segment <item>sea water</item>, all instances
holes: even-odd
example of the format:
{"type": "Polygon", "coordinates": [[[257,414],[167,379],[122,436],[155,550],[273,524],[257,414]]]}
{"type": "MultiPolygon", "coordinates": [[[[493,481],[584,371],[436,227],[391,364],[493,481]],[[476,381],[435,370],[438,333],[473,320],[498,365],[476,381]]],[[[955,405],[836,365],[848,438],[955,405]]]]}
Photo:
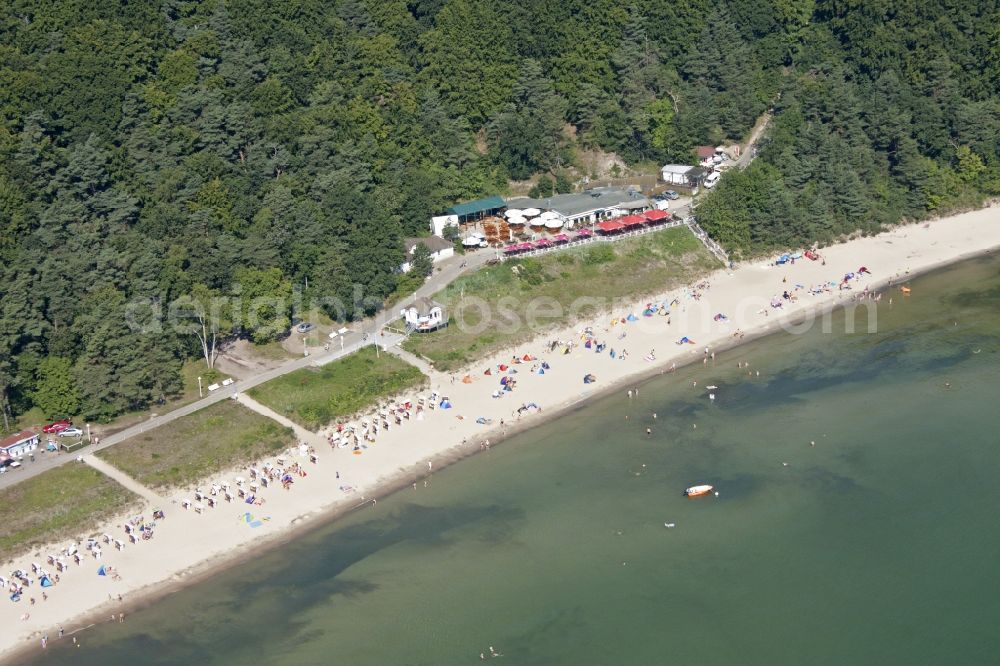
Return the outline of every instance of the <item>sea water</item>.
{"type": "Polygon", "coordinates": [[[1000,370],[1000,260],[978,259],[913,280],[909,297],[890,288],[877,309],[877,333],[869,334],[862,316],[848,335],[842,313],[802,334],[776,334],[639,386],[639,397],[628,399],[625,389],[453,466],[368,508],[128,616],[125,624],[109,623],[78,634],[82,648],[55,639],[33,664],[266,664],[431,665],[476,663],[493,648],[507,664],[985,664],[1000,661],[1000,370]],[[695,500],[681,496],[686,486],[711,483],[720,494],[695,500]]]}

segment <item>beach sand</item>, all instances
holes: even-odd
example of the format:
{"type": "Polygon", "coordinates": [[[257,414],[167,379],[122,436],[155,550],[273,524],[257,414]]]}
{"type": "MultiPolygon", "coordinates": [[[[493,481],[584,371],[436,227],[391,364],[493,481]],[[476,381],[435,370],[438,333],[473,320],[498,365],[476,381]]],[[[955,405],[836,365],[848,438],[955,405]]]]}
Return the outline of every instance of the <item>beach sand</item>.
{"type": "MultiPolygon", "coordinates": [[[[398,488],[420,493],[426,476],[490,443],[568,411],[595,395],[638,388],[642,379],[691,362],[714,364],[711,354],[777,329],[795,330],[795,325],[822,325],[820,314],[849,303],[867,287],[874,290],[892,282],[878,306],[889,307],[889,299],[920,298],[919,292],[906,295],[896,288],[914,275],[1000,247],[1000,208],[993,207],[844,243],[821,250],[824,262],[799,259],[794,265],[776,266],[764,260],[706,276],[707,288],[681,287],[565,329],[545,331],[513,349],[477,363],[465,372],[432,375],[430,389],[409,397],[428,397],[432,389],[449,398],[454,408],[431,410],[383,433],[358,456],[348,448],[317,447],[317,464],[293,452],[284,458],[300,463],[307,471],[287,492],[277,483],[259,494],[267,500],[263,506],[222,502],[200,514],[180,506],[183,499],[195,499],[191,490],[173,492],[165,504],[142,510],[148,520],[153,508],[163,509],[168,516],[158,526],[154,538],[117,552],[107,546],[100,562],[87,555],[81,567],[71,563],[58,585],[46,589],[48,600],[43,602],[37,582],[28,588],[20,602],[0,601],[0,658],[14,659],[19,651],[39,649],[41,635],[56,641],[61,626],[67,634],[93,623],[110,621],[111,615],[130,610],[268,548],[277,546],[298,532],[352,510],[361,510],[398,488]],[[517,389],[497,400],[491,394],[500,388],[498,365],[527,354],[552,366],[543,376],[529,371],[534,362],[515,364],[517,389]],[[851,290],[808,294],[808,287],[835,282],[864,265],[873,272],[850,282],[851,290]],[[583,348],[581,333],[589,325],[596,339],[629,356],[624,360],[583,348]],[[674,301],[670,316],[641,316],[646,304],[674,301]],[[784,291],[794,292],[797,300],[772,309],[770,302],[784,291]],[[517,420],[516,408],[533,401],[543,409],[517,420]],[[548,351],[553,339],[576,344],[568,354],[548,351]],[[122,580],[96,574],[100,565],[113,565],[122,580]],[[636,322],[611,324],[633,312],[639,318],[636,322]],[[251,528],[244,514],[249,511],[262,525],[251,528]],[[598,382],[585,386],[582,377],[591,372],[598,382]],[[492,419],[492,426],[476,424],[477,417],[492,419]],[[675,344],[685,335],[697,344],[675,344]],[[729,319],[725,323],[713,319],[720,312],[729,319]],[[468,373],[472,383],[460,381],[468,373]],[[655,360],[645,359],[655,349],[655,360]]],[[[29,552],[3,568],[2,575],[37,562],[45,567],[45,555],[57,553],[62,543],[29,552]]],[[[124,541],[123,516],[116,516],[100,530],[124,541]]],[[[249,475],[243,467],[205,481],[201,486],[249,475]]],[[[855,321],[859,333],[867,329],[866,308],[862,308],[855,321]]],[[[742,359],[751,363],[747,371],[766,377],[767,369],[754,367],[752,359],[742,359]]]]}

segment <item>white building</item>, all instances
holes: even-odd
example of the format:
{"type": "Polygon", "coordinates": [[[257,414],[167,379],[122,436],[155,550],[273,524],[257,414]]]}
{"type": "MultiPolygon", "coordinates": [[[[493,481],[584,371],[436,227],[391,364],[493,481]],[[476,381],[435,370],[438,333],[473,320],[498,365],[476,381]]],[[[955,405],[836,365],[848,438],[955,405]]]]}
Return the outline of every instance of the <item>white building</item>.
{"type": "Polygon", "coordinates": [[[623,211],[642,211],[652,207],[651,202],[639,191],[614,187],[598,187],[581,193],[557,194],[544,198],[516,198],[508,201],[508,206],[519,209],[536,208],[540,210],[556,212],[566,228],[589,225],[601,220],[621,215],[623,211]]]}
{"type": "Polygon", "coordinates": [[[37,449],[40,440],[37,433],[30,431],[23,431],[0,440],[0,457],[5,457],[16,458],[32,452],[37,449]]]}
{"type": "Polygon", "coordinates": [[[404,249],[406,260],[400,267],[402,272],[408,272],[410,269],[410,263],[417,245],[422,244],[430,250],[432,261],[435,263],[454,256],[454,244],[439,236],[431,236],[427,238],[409,238],[404,240],[404,249]]]}
{"type": "Polygon", "coordinates": [[[696,167],[685,165],[668,164],[661,167],[661,176],[663,181],[668,184],[686,186],[690,186],[696,167]]]}
{"type": "Polygon", "coordinates": [[[442,305],[428,298],[421,297],[415,299],[413,303],[402,309],[400,313],[408,327],[418,332],[429,332],[446,326],[448,322],[442,305]]]}
{"type": "Polygon", "coordinates": [[[443,236],[445,228],[450,226],[459,227],[459,219],[458,215],[450,214],[451,215],[434,216],[431,218],[430,229],[431,234],[435,236],[443,236]]]}

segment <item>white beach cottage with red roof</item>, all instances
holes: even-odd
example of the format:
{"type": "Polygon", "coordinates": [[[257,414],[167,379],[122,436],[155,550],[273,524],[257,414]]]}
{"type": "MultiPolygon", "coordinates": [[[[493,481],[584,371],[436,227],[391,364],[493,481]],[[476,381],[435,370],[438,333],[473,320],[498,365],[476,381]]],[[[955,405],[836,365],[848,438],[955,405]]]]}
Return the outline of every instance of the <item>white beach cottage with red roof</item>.
{"type": "Polygon", "coordinates": [[[16,458],[35,451],[38,447],[40,440],[39,435],[32,431],[25,430],[2,439],[0,439],[0,457],[5,457],[16,458]]]}

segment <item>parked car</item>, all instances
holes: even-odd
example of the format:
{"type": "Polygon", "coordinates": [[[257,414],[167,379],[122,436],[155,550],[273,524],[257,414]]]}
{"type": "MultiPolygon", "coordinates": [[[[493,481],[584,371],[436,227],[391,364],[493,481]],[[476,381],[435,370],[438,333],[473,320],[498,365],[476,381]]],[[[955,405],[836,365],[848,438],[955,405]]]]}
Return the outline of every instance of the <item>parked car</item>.
{"type": "Polygon", "coordinates": [[[62,437],[82,437],[84,433],[82,429],[74,427],[70,427],[58,432],[57,436],[62,437]]]}
{"type": "Polygon", "coordinates": [[[296,328],[297,332],[302,333],[306,333],[315,329],[317,327],[313,323],[307,322],[301,322],[296,328]]]}
{"type": "Polygon", "coordinates": [[[51,434],[54,433],[58,433],[72,426],[72,421],[67,419],[56,421],[42,428],[43,433],[51,434]]]}
{"type": "Polygon", "coordinates": [[[713,188],[718,182],[721,176],[721,173],[717,171],[714,171],[705,178],[704,182],[704,186],[709,189],[713,188]]]}
{"type": "Polygon", "coordinates": [[[663,193],[664,197],[669,200],[675,200],[679,199],[680,195],[676,191],[672,190],[668,190],[663,193]]]}

